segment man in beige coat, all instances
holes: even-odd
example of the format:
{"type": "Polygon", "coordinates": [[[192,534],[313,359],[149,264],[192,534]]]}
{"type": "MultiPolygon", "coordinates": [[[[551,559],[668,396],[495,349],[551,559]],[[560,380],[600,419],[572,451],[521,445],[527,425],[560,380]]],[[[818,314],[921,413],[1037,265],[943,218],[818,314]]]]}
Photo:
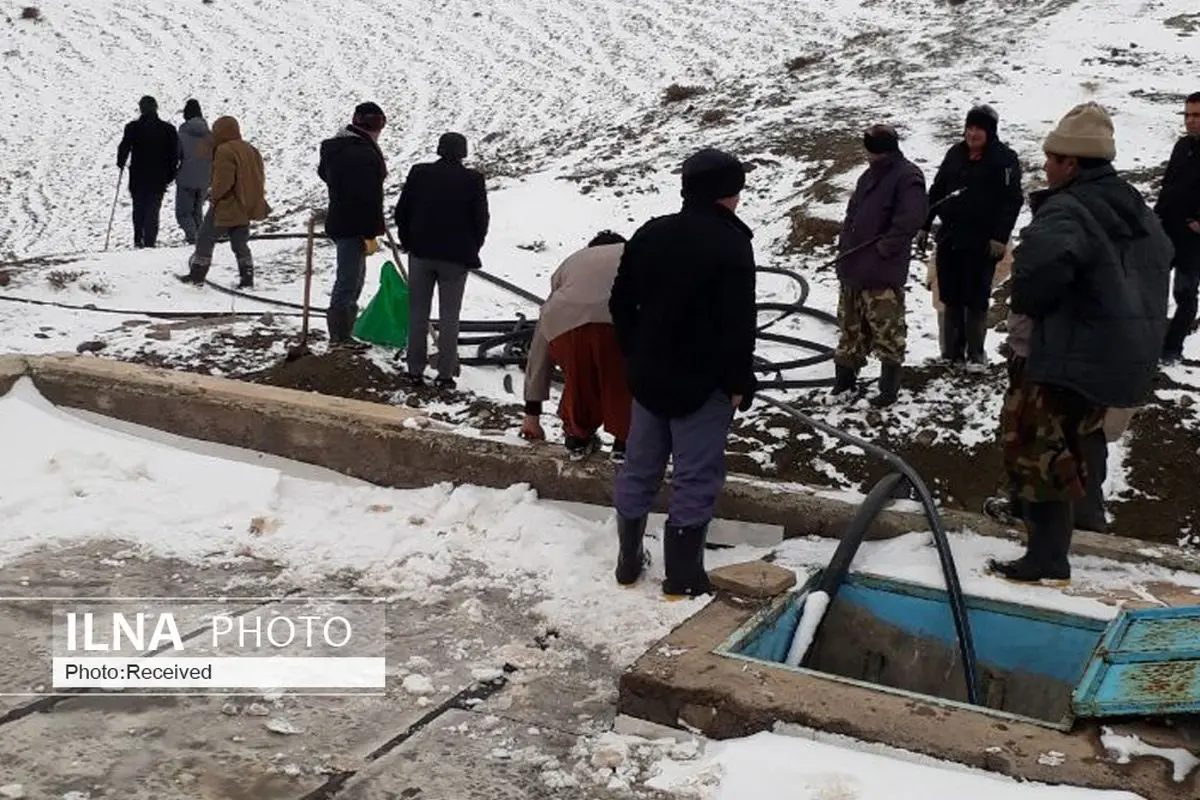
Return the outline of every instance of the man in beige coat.
{"type": "Polygon", "coordinates": [[[539,419],[544,401],[548,399],[553,367],[557,365],[563,371],[564,385],[558,412],[563,422],[567,449],[572,460],[582,459],[599,448],[596,432],[602,425],[615,439],[612,456],[615,461],[623,460],[631,420],[632,398],[626,382],[625,369],[608,306],[612,287],[621,259],[626,239],[610,231],[603,231],[590,241],[588,246],[567,258],[551,276],[551,293],[542,307],[527,362],[524,392],[525,414],[520,435],[533,441],[546,438],[539,419]]]}
{"type": "Polygon", "coordinates": [[[265,199],[265,173],[262,157],[257,149],[242,139],[239,124],[235,118],[223,115],[214,122],[212,130],[213,145],[212,168],[209,196],[210,204],[197,236],[196,247],[189,261],[189,273],[178,277],[182,282],[202,285],[212,261],[213,252],[218,235],[228,234],[231,246],[236,258],[240,277],[239,288],[253,288],[253,259],[249,246],[250,222],[265,219],[271,210],[265,199]]]}

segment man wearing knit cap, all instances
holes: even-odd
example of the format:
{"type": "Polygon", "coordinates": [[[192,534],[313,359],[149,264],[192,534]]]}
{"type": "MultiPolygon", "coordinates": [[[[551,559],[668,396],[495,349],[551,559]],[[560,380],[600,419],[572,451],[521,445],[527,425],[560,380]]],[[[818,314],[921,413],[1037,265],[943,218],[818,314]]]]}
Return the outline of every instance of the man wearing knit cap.
{"type": "Polygon", "coordinates": [[[1196,319],[1200,292],[1200,92],[1195,92],[1186,99],[1184,111],[1185,135],[1178,140],[1172,152],[1155,209],[1175,247],[1173,292],[1176,308],[1165,338],[1162,359],[1169,364],[1182,359],[1184,340],[1191,332],[1196,319]]]}
{"type": "Polygon", "coordinates": [[[361,351],[369,346],[352,338],[353,327],[358,315],[358,301],[365,280],[366,256],[374,251],[376,238],[386,232],[383,205],[383,186],[387,173],[386,162],[377,141],[386,123],[385,112],[374,102],[364,102],[355,108],[351,123],[335,136],[321,143],[318,176],[327,184],[329,199],[325,226],[327,235],[335,241],[337,271],[326,314],[330,345],[335,348],[361,351]]]}
{"type": "Polygon", "coordinates": [[[479,253],[485,242],[490,222],[485,179],[481,173],[464,165],[468,150],[466,138],[460,133],[448,132],[439,137],[436,162],[413,165],[407,177],[394,211],[400,247],[410,254],[410,303],[407,354],[407,382],[414,387],[423,385],[427,358],[427,339],[434,289],[438,294],[438,341],[436,389],[455,389],[459,365],[457,348],[461,307],[469,270],[481,268],[479,253]]]}
{"type": "Polygon", "coordinates": [[[924,174],[902,154],[897,133],[890,125],[874,125],[863,134],[868,163],[849,202],[839,238],[838,276],[841,284],[838,307],[839,341],[834,355],[835,371],[834,397],[847,398],[856,393],[858,374],[873,352],[882,363],[878,395],[870,401],[874,407],[885,407],[897,401],[906,349],[905,290],[913,241],[928,215],[924,174]]]}
{"type": "Polygon", "coordinates": [[[661,590],[670,596],[701,595],[712,590],[703,564],[707,532],[725,476],[725,442],[736,409],[747,410],[757,385],[753,364],[756,330],[755,268],[751,231],[735,213],[745,181],[745,169],[736,157],[716,149],[703,149],[682,164],[682,211],[647,221],[626,244],[608,303],[634,399],[626,458],[613,487],[620,545],[615,577],[622,585],[636,582],[648,560],[642,543],[648,517],[664,477],[668,459],[673,458],[673,485],[663,537],[665,577],[661,590]]]}
{"type": "Polygon", "coordinates": [[[183,231],[187,244],[195,244],[198,232],[204,218],[204,203],[211,179],[213,138],[198,101],[190,98],[185,104],[183,111],[184,122],[180,124],[178,131],[180,164],[176,179],[175,208],[176,220],[183,231]]]}
{"type": "Polygon", "coordinates": [[[987,327],[987,314],[996,265],[1002,258],[1024,201],[1021,185],[1021,170],[1018,158],[998,137],[999,115],[987,104],[970,109],[965,122],[963,140],[949,149],[933,181],[928,198],[931,211],[917,242],[923,250],[934,218],[939,216],[942,223],[935,238],[938,291],[944,307],[943,359],[952,365],[966,362],[968,371],[986,372],[987,358],[984,350],[987,327]]]}
{"type": "Polygon", "coordinates": [[[1117,175],[1112,164],[1116,152],[1112,120],[1105,109],[1091,101],[1073,108],[1044,141],[1047,188],[1030,196],[1033,221],[1023,230],[1013,258],[1011,311],[1029,318],[1028,335],[1009,361],[1010,384],[1000,416],[1005,470],[1023,510],[1028,534],[1026,554],[1013,561],[987,563],[991,572],[1018,582],[1064,582],[1071,576],[1068,556],[1073,530],[1073,504],[1083,499],[1089,476],[1082,441],[1102,435],[1106,409],[1130,409],[1144,402],[1151,389],[1165,330],[1170,264],[1174,248],[1139,192],[1117,175]]]}

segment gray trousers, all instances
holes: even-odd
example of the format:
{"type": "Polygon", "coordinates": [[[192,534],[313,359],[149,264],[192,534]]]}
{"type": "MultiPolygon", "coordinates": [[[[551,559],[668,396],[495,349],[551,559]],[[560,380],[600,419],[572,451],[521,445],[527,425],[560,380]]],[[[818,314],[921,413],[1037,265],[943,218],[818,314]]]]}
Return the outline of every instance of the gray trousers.
{"type": "Polygon", "coordinates": [[[420,375],[424,373],[428,358],[427,340],[434,289],[437,285],[439,316],[437,347],[438,351],[438,378],[453,379],[459,372],[457,343],[459,334],[459,318],[469,269],[462,265],[438,260],[409,257],[409,321],[407,351],[407,369],[410,374],[420,375]]]}
{"type": "Polygon", "coordinates": [[[175,213],[177,222],[184,234],[188,244],[196,244],[199,229],[203,222],[206,189],[186,188],[177,186],[175,197],[175,213]]]}
{"type": "Polygon", "coordinates": [[[222,233],[228,233],[231,247],[235,255],[240,276],[253,276],[253,259],[249,244],[250,226],[241,226],[228,229],[216,227],[211,204],[198,231],[195,249],[190,262],[191,272],[193,276],[202,278],[206,276],[211,263],[217,237],[222,233]]]}
{"type": "Polygon", "coordinates": [[[614,506],[621,516],[632,519],[642,517],[651,511],[665,475],[668,459],[673,457],[672,491],[668,511],[668,523],[685,528],[711,522],[725,479],[725,444],[735,410],[730,398],[718,391],[713,393],[702,407],[688,416],[677,418],[659,417],[634,400],[626,459],[618,473],[614,488],[614,506]]]}

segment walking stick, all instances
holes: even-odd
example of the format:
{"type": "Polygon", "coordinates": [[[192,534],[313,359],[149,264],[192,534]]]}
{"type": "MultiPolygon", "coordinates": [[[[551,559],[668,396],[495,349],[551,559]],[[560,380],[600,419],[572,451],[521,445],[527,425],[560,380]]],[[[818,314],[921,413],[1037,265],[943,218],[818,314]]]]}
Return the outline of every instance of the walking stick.
{"type": "Polygon", "coordinates": [[[306,265],[303,306],[302,329],[299,344],[289,349],[285,361],[291,362],[311,353],[307,343],[309,330],[311,286],[313,267],[314,232],[318,216],[314,213],[310,218],[307,232],[306,265]]]}
{"type": "Polygon", "coordinates": [[[115,213],[119,197],[125,167],[121,166],[119,174],[109,219],[104,248],[105,253],[108,250],[113,222],[115,218],[115,213]]]}

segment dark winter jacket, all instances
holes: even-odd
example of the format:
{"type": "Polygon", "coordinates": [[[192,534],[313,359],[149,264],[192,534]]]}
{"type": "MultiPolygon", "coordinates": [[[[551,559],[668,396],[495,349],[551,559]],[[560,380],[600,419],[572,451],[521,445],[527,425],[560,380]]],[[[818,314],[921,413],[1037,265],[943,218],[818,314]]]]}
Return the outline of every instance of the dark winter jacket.
{"type": "Polygon", "coordinates": [[[1188,221],[1200,219],[1200,137],[1186,136],[1178,141],[1173,150],[1164,176],[1160,194],[1154,209],[1158,215],[1168,235],[1179,245],[1191,241],[1191,236],[1200,241],[1200,235],[1188,230],[1188,221]]]}
{"type": "Polygon", "coordinates": [[[155,114],[151,113],[127,124],[118,148],[117,165],[122,169],[128,162],[129,174],[129,188],[131,192],[147,191],[162,192],[174,179],[178,165],[179,153],[178,135],[173,125],[162,120],[155,114]]]}
{"type": "Polygon", "coordinates": [[[435,162],[414,165],[408,175],[395,208],[394,215],[401,248],[416,257],[444,261],[472,268],[481,267],[479,254],[487,236],[490,218],[485,182],[481,172],[465,167],[458,159],[442,157],[435,162]]]}
{"type": "Polygon", "coordinates": [[[686,200],[680,213],[654,218],[642,226],[626,244],[612,289],[609,306],[620,347],[625,358],[630,390],[638,402],[654,414],[670,417],[683,417],[696,411],[718,390],[729,396],[742,395],[742,409],[748,409],[757,384],[753,368],[756,329],[755,264],[750,230],[734,213],[714,203],[686,200]]]}
{"type": "Polygon", "coordinates": [[[180,125],[178,134],[180,163],[176,181],[178,187],[184,189],[203,190],[208,188],[211,176],[213,140],[208,124],[203,117],[193,117],[180,125]]]}
{"type": "Polygon", "coordinates": [[[856,249],[838,262],[838,276],[843,283],[855,289],[903,289],[908,276],[912,242],[927,217],[926,187],[923,173],[898,151],[871,164],[863,173],[849,202],[839,239],[839,253],[844,254],[856,249]]]}
{"type": "Polygon", "coordinates": [[[1172,245],[1140,194],[1116,173],[1111,165],[1085,170],[1067,186],[1031,195],[1032,221],[1021,233],[1021,241],[1013,254],[1011,310],[1035,318],[1025,376],[1032,381],[1066,387],[1102,407],[1131,408],[1144,403],[1156,373],[1166,327],[1172,245]]]}
{"type": "Polygon", "coordinates": [[[354,126],[348,126],[335,136],[321,142],[318,175],[327,185],[329,197],[325,230],[331,239],[372,238],[385,233],[383,184],[387,174],[385,159],[379,147],[365,132],[354,126]]]}
{"type": "Polygon", "coordinates": [[[1008,242],[1024,201],[1021,185],[1021,167],[1016,154],[1000,140],[990,139],[979,161],[971,161],[969,150],[965,142],[960,142],[949,149],[937,172],[929,193],[930,216],[925,223],[925,230],[930,229],[934,217],[940,217],[942,224],[936,237],[939,247],[948,246],[958,250],[987,253],[989,241],[1008,242]],[[959,188],[965,191],[934,209],[934,206],[959,188]]]}

